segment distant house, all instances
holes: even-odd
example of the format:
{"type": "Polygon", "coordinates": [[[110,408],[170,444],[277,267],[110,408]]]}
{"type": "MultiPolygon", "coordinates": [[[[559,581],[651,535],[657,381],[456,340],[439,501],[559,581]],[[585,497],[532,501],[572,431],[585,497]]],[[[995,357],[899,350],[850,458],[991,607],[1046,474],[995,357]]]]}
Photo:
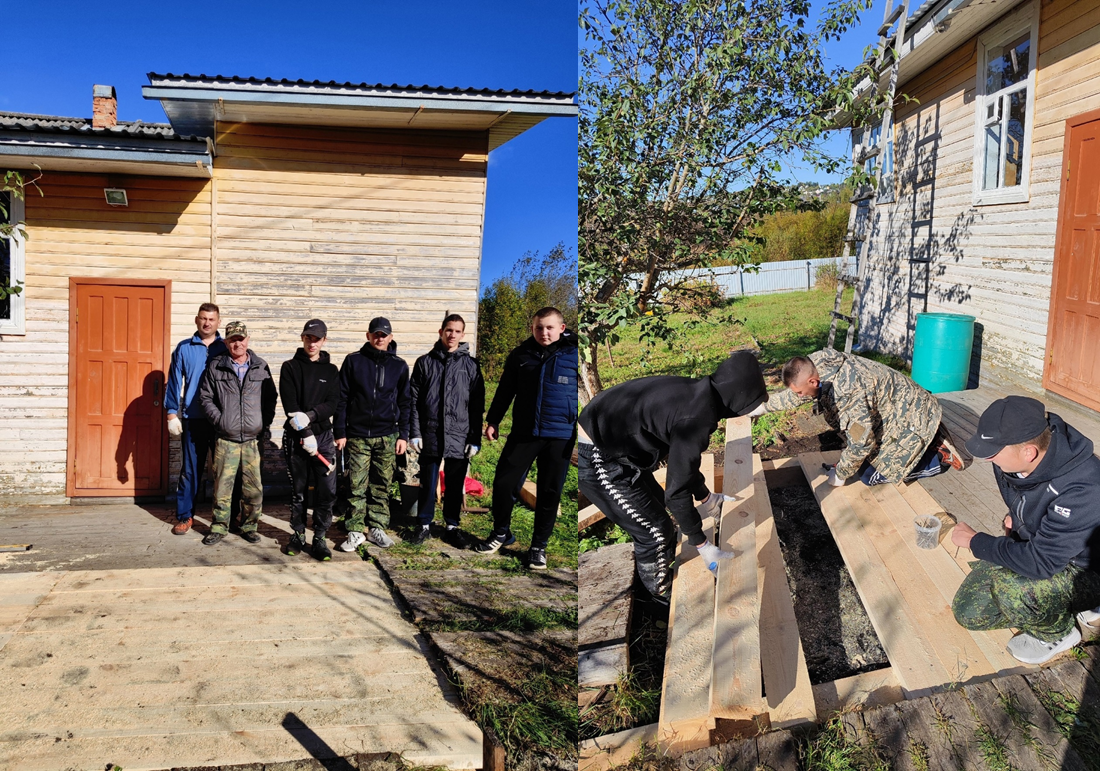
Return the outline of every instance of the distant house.
{"type": "Polygon", "coordinates": [[[304,320],[321,316],[330,326],[329,347],[336,363],[363,344],[369,319],[380,314],[391,318],[400,352],[410,360],[430,349],[445,311],[464,314],[471,342],[475,341],[488,153],[546,118],[578,114],[570,94],[150,74],[143,96],[160,101],[171,125],[117,122],[114,88],[95,86],[92,120],[0,113],[0,169],[42,170],[42,198],[32,191],[12,215],[26,220],[29,239],[2,243],[5,280],[24,282],[25,290],[0,307],[0,496],[43,502],[75,497],[159,497],[174,489],[175,457],[170,464],[163,412],[165,376],[174,343],[192,334],[198,305],[211,300],[221,306],[223,323],[238,318],[248,323],[254,349],[277,369],[294,352],[304,320]]]}
{"type": "Polygon", "coordinates": [[[899,61],[899,98],[892,130],[885,139],[884,176],[869,233],[869,259],[864,271],[860,340],[863,347],[910,357],[916,314],[925,311],[962,312],[977,318],[981,376],[1052,391],[1093,409],[1100,409],[1100,142],[1100,0],[928,0],[909,15],[899,61]]]}

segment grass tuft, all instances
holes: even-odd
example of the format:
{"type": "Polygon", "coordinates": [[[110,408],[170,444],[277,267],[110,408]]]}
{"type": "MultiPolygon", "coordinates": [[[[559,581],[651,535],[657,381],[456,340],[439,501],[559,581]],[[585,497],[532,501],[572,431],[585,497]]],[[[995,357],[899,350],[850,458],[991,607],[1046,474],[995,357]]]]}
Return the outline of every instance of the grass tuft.
{"type": "Polygon", "coordinates": [[[800,767],[817,771],[889,771],[889,765],[878,753],[874,743],[862,744],[854,737],[850,736],[839,713],[827,722],[820,732],[802,746],[800,767]]]}
{"type": "Polygon", "coordinates": [[[1009,762],[1009,750],[1003,738],[997,735],[983,723],[979,722],[977,728],[977,746],[989,771],[1012,771],[1012,767],[1009,762]]]}

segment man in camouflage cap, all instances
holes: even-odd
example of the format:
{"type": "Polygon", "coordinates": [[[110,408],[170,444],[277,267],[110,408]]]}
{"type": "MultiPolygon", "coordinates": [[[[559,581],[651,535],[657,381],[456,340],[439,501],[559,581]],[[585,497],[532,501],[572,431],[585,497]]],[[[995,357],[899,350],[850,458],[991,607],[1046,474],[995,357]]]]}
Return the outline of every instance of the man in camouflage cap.
{"type": "Polygon", "coordinates": [[[246,325],[238,320],[225,325],[225,340],[229,351],[211,359],[207,366],[199,391],[200,403],[217,436],[214,452],[215,478],[213,521],[210,532],[202,541],[206,546],[220,542],[228,532],[234,483],[239,469],[242,477],[242,538],[254,544],[261,539],[257,531],[263,498],[260,443],[274,418],[277,398],[277,393],[268,364],[249,348],[250,337],[246,325]]]}
{"type": "Polygon", "coordinates": [[[936,398],[900,372],[872,360],[826,348],[807,357],[794,357],[783,368],[783,381],[788,390],[772,396],[756,414],[794,408],[812,399],[832,428],[845,432],[846,445],[838,462],[829,472],[829,484],[840,487],[857,472],[866,485],[894,483],[943,473],[950,466],[960,470],[963,466],[961,456],[952,445],[946,428],[941,423],[942,410],[936,398]]]}

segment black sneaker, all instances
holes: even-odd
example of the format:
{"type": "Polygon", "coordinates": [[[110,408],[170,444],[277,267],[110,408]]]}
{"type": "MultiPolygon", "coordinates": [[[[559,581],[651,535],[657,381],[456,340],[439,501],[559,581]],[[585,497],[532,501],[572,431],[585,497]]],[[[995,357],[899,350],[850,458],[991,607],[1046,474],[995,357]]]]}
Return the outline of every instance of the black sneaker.
{"type": "Polygon", "coordinates": [[[312,543],[312,552],[314,557],[320,561],[330,561],[332,557],[332,553],[326,542],[325,535],[315,534],[312,543]]]}
{"type": "Polygon", "coordinates": [[[413,532],[407,542],[414,545],[421,545],[427,542],[431,537],[430,526],[421,526],[413,532]]]}
{"type": "Polygon", "coordinates": [[[249,531],[241,533],[241,537],[245,540],[250,543],[258,543],[261,541],[261,537],[257,531],[249,531]]]}
{"type": "Polygon", "coordinates": [[[447,544],[458,550],[465,550],[468,546],[466,537],[462,530],[457,527],[447,527],[440,538],[447,544]]]}
{"type": "Polygon", "coordinates": [[[547,570],[546,550],[532,547],[528,553],[528,567],[532,570],[547,570]]]}
{"type": "Polygon", "coordinates": [[[510,531],[503,536],[493,534],[487,539],[478,543],[474,548],[474,551],[481,554],[490,554],[495,553],[501,548],[515,543],[515,537],[510,531]]]}
{"type": "Polygon", "coordinates": [[[289,556],[296,556],[307,548],[304,533],[294,531],[287,545],[285,553],[289,556]]]}
{"type": "Polygon", "coordinates": [[[203,538],[202,543],[205,545],[214,545],[223,540],[226,534],[217,532],[210,532],[203,538]]]}

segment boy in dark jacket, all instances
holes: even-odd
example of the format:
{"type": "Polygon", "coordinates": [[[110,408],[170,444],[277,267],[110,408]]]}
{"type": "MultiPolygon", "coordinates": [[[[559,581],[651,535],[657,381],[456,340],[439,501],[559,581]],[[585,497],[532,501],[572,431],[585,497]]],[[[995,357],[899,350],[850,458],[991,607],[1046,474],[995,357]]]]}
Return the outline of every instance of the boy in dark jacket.
{"type": "Polygon", "coordinates": [[[220,542],[228,532],[234,483],[240,468],[242,479],[242,537],[251,543],[260,542],[260,536],[257,531],[263,497],[260,442],[267,436],[275,414],[277,393],[268,364],[249,348],[250,337],[244,323],[237,321],[225,325],[225,336],[228,352],[213,358],[208,365],[199,388],[200,403],[217,436],[214,450],[215,478],[213,521],[209,534],[202,540],[206,546],[220,542]]]}
{"type": "Polygon", "coordinates": [[[967,630],[1016,628],[1021,631],[1008,642],[1008,652],[1023,663],[1040,664],[1077,644],[1083,638],[1074,624],[1075,612],[1086,625],[1097,616],[1092,609],[1100,603],[1100,460],[1093,453],[1093,442],[1033,398],[1012,395],[992,403],[980,417],[976,432],[964,446],[977,459],[990,460],[1001,495],[1009,510],[1003,521],[1005,536],[979,533],[960,521],[950,535],[954,544],[968,549],[980,560],[963,581],[951,604],[956,619],[967,630]]]}
{"type": "Polygon", "coordinates": [[[419,524],[410,541],[419,545],[430,538],[430,525],[434,516],[436,489],[440,467],[444,468],[445,486],[443,515],[446,529],[445,536],[455,545],[462,545],[458,531],[467,468],[470,460],[479,451],[484,400],[484,385],[477,360],[469,354],[469,345],[463,341],[465,321],[460,315],[452,314],[446,317],[439,332],[440,337],[430,353],[416,359],[411,378],[413,409],[411,414],[410,445],[420,453],[419,524]]]}
{"type": "Polygon", "coordinates": [[[409,389],[409,370],[405,361],[397,356],[390,321],[379,316],[369,323],[368,342],[357,352],[346,356],[340,370],[340,394],[334,427],[337,450],[348,448],[348,468],[351,479],[351,511],[346,522],[349,538],[339,547],[344,551],[353,551],[368,540],[379,547],[388,548],[395,542],[384,532],[389,523],[389,489],[393,476],[396,455],[404,454],[408,443],[411,400],[409,389]]]}
{"type": "Polygon", "coordinates": [[[712,375],[698,379],[673,376],[656,376],[635,379],[605,390],[592,399],[580,416],[582,433],[578,463],[580,489],[609,519],[629,533],[634,543],[635,563],[640,581],[656,601],[667,604],[670,598],[677,525],[690,544],[696,546],[707,565],[716,565],[716,560],[731,556],[706,540],[701,517],[719,514],[723,496],[708,489],[700,469],[701,456],[722,419],[748,414],[769,398],[759,363],[750,352],[736,352],[723,361],[712,375]],[[667,458],[668,464],[665,490],[660,487],[651,473],[667,458]]]}
{"type": "Polygon", "coordinates": [[[490,554],[516,541],[510,530],[512,509],[532,463],[537,460],[537,488],[533,535],[528,557],[529,569],[546,569],[546,548],[556,520],[558,507],[576,436],[578,347],[576,337],[566,330],[562,314],[557,308],[547,307],[535,312],[532,321],[532,337],[514,349],[506,359],[504,370],[486,420],[485,436],[491,441],[497,440],[499,424],[514,398],[511,432],[497,464],[493,485],[493,533],[474,548],[479,553],[490,554]]]}
{"type": "Polygon", "coordinates": [[[332,557],[325,540],[326,533],[332,523],[332,508],[336,492],[336,478],[316,456],[321,455],[334,465],[336,452],[331,420],[337,409],[340,394],[339,371],[322,348],[327,338],[327,326],[320,319],[312,319],[306,323],[301,335],[302,344],[293,357],[282,364],[279,388],[280,396],[287,418],[284,428],[283,450],[292,484],[291,519],[292,534],[285,553],[292,556],[305,550],[305,499],[312,474],[315,493],[313,512],[314,533],[312,549],[317,560],[327,561],[332,557]]]}

